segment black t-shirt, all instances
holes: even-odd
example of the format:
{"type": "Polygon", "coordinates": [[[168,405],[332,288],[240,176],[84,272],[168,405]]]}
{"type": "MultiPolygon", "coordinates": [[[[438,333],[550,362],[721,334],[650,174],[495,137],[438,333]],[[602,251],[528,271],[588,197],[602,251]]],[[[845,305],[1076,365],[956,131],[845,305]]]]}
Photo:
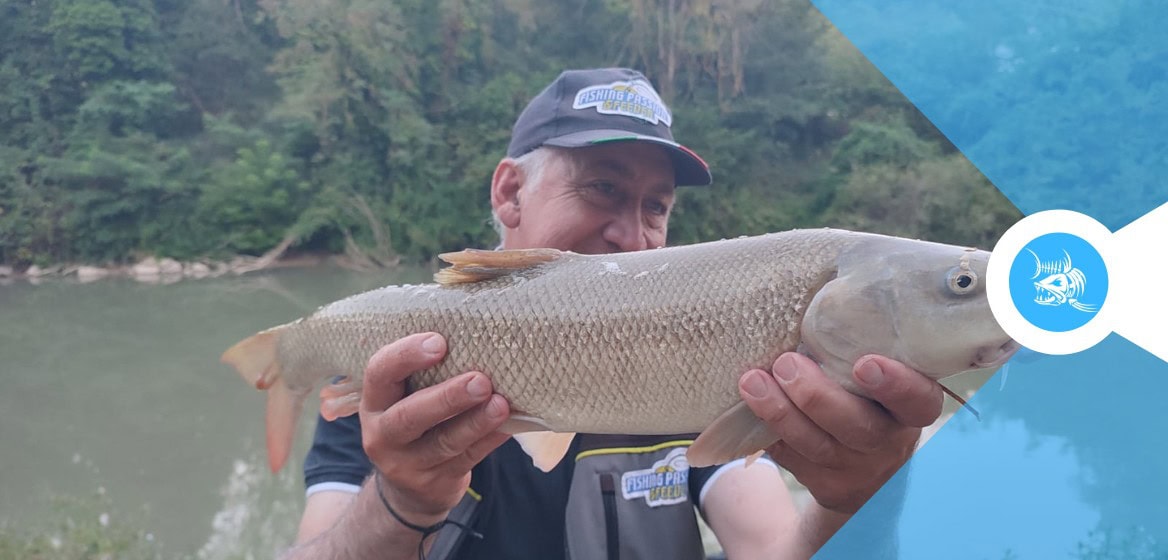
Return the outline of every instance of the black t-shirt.
{"type": "MultiPolygon", "coordinates": [[[[471,491],[482,498],[473,528],[485,535],[483,539],[466,538],[457,556],[459,560],[482,559],[544,559],[563,558],[565,549],[565,521],[568,496],[580,442],[577,436],[564,460],[548,474],[538,470],[514,439],[510,439],[472,470],[471,491]]],[[[361,485],[373,468],[362,448],[359,419],[354,415],[329,422],[318,419],[313,445],[305,461],[304,471],[306,486],[332,482],[361,485]]],[[[689,493],[695,503],[703,487],[718,468],[690,468],[688,481],[689,493]]]]}

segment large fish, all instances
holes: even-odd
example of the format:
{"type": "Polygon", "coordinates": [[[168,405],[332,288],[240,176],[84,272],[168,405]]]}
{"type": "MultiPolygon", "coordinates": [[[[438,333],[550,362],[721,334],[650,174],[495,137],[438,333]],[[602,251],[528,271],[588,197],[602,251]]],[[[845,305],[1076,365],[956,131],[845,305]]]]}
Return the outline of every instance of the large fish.
{"type": "Polygon", "coordinates": [[[690,465],[703,466],[751,455],[778,440],[741,400],[736,382],[750,368],[769,368],[781,353],[798,349],[821,363],[825,372],[856,394],[864,395],[851,376],[854,360],[871,352],[891,357],[934,379],[1003,364],[1018,347],[993,319],[986,297],[984,280],[989,253],[969,248],[843,230],[821,229],[794,231],[630,253],[590,256],[548,249],[505,251],[464,251],[441,256],[453,265],[436,273],[437,284],[384,287],[335,302],[298,321],[264,331],[238,343],[222,355],[251,385],[268,390],[267,430],[270,468],[279,471],[288,456],[302,403],[315,386],[336,375],[348,376],[348,381],[322,389],[322,413],[329,419],[356,411],[362,372],[369,358],[381,346],[409,334],[433,330],[446,336],[449,351],[442,364],[410,377],[414,391],[471,370],[484,371],[514,411],[506,426],[541,469],[549,470],[562,458],[575,432],[637,434],[701,433],[687,452],[690,465]]]}

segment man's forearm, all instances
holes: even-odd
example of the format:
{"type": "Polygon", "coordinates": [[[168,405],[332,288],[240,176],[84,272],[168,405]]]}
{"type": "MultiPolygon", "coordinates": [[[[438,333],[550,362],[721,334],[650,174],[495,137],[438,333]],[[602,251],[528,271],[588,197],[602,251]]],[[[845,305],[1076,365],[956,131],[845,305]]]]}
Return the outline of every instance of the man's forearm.
{"type": "MultiPolygon", "coordinates": [[[[878,515],[869,515],[851,528],[852,533],[847,540],[833,545],[833,553],[845,558],[857,555],[875,558],[897,558],[899,547],[899,522],[906,499],[908,474],[911,464],[906,465],[885,484],[864,506],[879,511],[878,515]]],[[[813,500],[801,516],[800,525],[801,540],[811,547],[811,555],[824,546],[853,516],[826,509],[813,500]]]]}
{"type": "MultiPolygon", "coordinates": [[[[416,560],[420,533],[397,522],[385,509],[379,498],[373,479],[368,478],[351,504],[332,527],[310,540],[288,550],[281,556],[281,560],[315,559],[324,558],[347,559],[380,558],[387,560],[416,560]]],[[[427,524],[438,521],[418,520],[427,524]]]]}
{"type": "Polygon", "coordinates": [[[829,510],[812,500],[801,513],[798,533],[800,538],[798,540],[802,547],[793,557],[798,558],[810,558],[851,518],[851,514],[844,514],[829,510]]]}

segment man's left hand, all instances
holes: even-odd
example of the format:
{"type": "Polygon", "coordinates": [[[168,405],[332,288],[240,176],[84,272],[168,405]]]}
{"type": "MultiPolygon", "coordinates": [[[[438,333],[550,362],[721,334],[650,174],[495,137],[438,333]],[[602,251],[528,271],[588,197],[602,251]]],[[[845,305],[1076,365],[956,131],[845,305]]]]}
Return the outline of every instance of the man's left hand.
{"type": "Polygon", "coordinates": [[[855,382],[871,396],[870,400],[854,395],[829,378],[813,360],[796,353],[786,353],[776,361],[770,373],[760,370],[749,371],[740,378],[739,390],[747,405],[782,439],[767,450],[771,457],[799,480],[823,508],[846,514],[854,513],[905,463],[915,449],[922,428],[933,423],[940,415],[943,399],[940,384],[898,362],[882,356],[864,356],[854,364],[853,375],[855,382]]]}

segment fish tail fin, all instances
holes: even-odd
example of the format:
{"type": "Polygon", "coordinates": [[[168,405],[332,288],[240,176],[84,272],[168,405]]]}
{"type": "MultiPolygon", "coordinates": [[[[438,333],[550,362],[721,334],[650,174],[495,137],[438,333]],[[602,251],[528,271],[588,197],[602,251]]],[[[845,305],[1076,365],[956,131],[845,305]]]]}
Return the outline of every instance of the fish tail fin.
{"type": "Polygon", "coordinates": [[[274,473],[279,471],[284,465],[290,454],[296,430],[296,426],[304,401],[304,396],[289,389],[283,379],[277,378],[268,391],[268,397],[266,411],[266,443],[270,470],[274,473]]]}
{"type": "Polygon", "coordinates": [[[259,389],[264,390],[269,388],[281,374],[281,366],[277,353],[277,346],[282,331],[289,325],[283,325],[260,332],[237,343],[222,354],[221,362],[232,366],[250,384],[259,389]]]}
{"type": "Polygon", "coordinates": [[[276,472],[281,469],[289,456],[295,433],[295,427],[303,402],[303,395],[289,389],[282,376],[282,368],[277,351],[278,341],[287,324],[263,331],[241,341],[230,348],[221,356],[221,361],[235,368],[246,381],[258,389],[268,391],[266,418],[266,437],[270,470],[276,472]]]}

